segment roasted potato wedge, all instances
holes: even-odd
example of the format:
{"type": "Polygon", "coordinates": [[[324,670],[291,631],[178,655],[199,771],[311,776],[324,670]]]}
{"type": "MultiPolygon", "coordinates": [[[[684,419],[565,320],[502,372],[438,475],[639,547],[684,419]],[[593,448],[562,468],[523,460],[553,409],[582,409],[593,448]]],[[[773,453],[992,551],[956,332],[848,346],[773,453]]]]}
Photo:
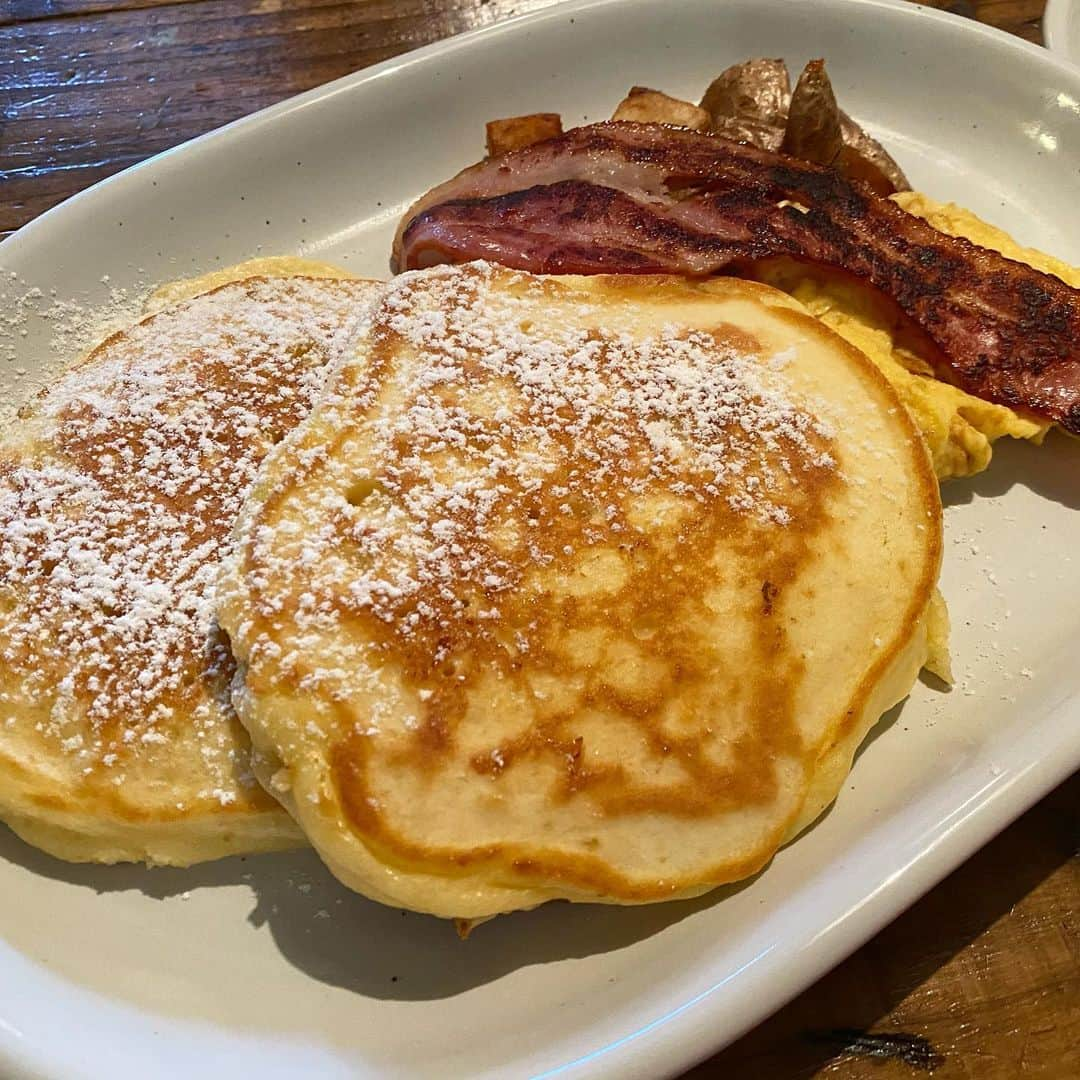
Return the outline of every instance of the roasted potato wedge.
{"type": "Polygon", "coordinates": [[[711,115],[713,132],[726,138],[749,143],[771,151],[778,150],[783,140],[791,91],[788,70],[781,59],[757,58],[729,67],[712,81],[701,100],[701,107],[711,115]]]}
{"type": "Polygon", "coordinates": [[[616,121],[629,121],[645,123],[665,123],[684,127],[699,131],[706,131],[710,129],[712,121],[710,114],[702,108],[652,89],[635,86],[617,107],[611,118],[616,121]]]}
{"type": "Polygon", "coordinates": [[[713,133],[773,151],[782,151],[835,168],[847,177],[864,182],[881,196],[911,188],[901,169],[880,144],[839,108],[822,60],[813,61],[803,70],[793,94],[786,65],[781,59],[755,58],[728,68],[710,83],[700,105],[711,115],[713,133]]]}
{"type": "Polygon", "coordinates": [[[840,170],[850,178],[862,181],[872,187],[877,194],[885,196],[901,191],[911,190],[911,185],[899,165],[877,141],[860,127],[851,117],[841,110],[840,117],[842,135],[845,144],[841,155],[840,170]]]}
{"type": "Polygon", "coordinates": [[[561,134],[563,130],[560,115],[552,113],[538,113],[521,116],[494,120],[486,123],[486,142],[488,156],[495,156],[514,150],[519,149],[561,134]]]}
{"type": "Polygon", "coordinates": [[[833,89],[822,60],[814,60],[807,64],[798,81],[790,103],[782,150],[797,157],[833,167],[844,176],[865,183],[881,196],[887,196],[899,190],[910,190],[910,185],[900,168],[879,143],[838,107],[833,89]]]}
{"type": "Polygon", "coordinates": [[[839,108],[829,78],[825,72],[823,60],[813,60],[806,65],[798,80],[790,101],[783,140],[780,149],[785,153],[823,165],[833,166],[839,159],[843,145],[839,108]]]}

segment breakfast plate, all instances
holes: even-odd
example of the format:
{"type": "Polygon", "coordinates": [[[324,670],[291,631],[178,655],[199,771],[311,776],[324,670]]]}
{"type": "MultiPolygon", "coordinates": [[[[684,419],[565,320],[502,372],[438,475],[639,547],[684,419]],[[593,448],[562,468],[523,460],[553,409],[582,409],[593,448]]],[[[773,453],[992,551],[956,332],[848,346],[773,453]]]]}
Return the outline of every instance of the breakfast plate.
{"type": "MultiPolygon", "coordinates": [[[[1076,669],[1080,444],[1052,434],[1044,447],[1000,444],[988,473],[946,486],[946,558],[941,584],[952,613],[955,687],[950,693],[922,684],[877,727],[832,811],[756,878],[695,901],[625,908],[555,905],[495,920],[461,943],[443,922],[370,904],[335,884],[312,853],[230,859],[186,871],[67,866],[0,833],[0,880],[7,900],[0,938],[0,1073],[7,1077],[258,1075],[265,1077],[562,1075],[634,1077],[673,1074],[740,1035],[844,957],[1080,765],[1080,671],[1076,669]]],[[[693,98],[717,71],[750,55],[784,56],[792,68],[825,55],[841,102],[882,140],[920,191],[962,204],[1031,245],[1080,263],[1080,236],[1068,233],[1080,153],[1080,71],[1033,46],[965,20],[889,0],[692,0],[673,6],[638,0],[591,0],[562,6],[420,50],[282,103],[127,171],[42,216],[0,246],[5,311],[17,312],[0,339],[0,391],[6,405],[28,395],[54,360],[57,328],[72,311],[104,309],[153,285],[260,254],[297,253],[384,277],[394,225],[415,196],[481,155],[484,122],[496,115],[558,110],[568,124],[606,117],[633,81],[693,98]]]]}
{"type": "Polygon", "coordinates": [[[1080,6],[1073,0],[1048,0],[1042,22],[1044,40],[1047,48],[1061,55],[1074,63],[1080,63],[1080,6]]]}

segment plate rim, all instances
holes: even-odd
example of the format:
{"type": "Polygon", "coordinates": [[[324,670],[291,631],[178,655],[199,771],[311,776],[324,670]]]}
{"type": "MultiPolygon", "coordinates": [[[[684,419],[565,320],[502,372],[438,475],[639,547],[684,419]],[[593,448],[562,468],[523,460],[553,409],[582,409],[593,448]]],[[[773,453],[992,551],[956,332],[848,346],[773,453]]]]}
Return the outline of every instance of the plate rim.
{"type": "MultiPolygon", "coordinates": [[[[717,1012],[716,994],[727,979],[674,1006],[671,1011],[611,1043],[539,1074],[546,1077],[570,1073],[584,1077],[639,1077],[674,1076],[717,1052],[780,1008],[849,955],[1080,766],[1080,744],[1071,747],[1063,723],[1050,751],[998,776],[958,810],[954,821],[877,889],[805,945],[794,960],[799,974],[787,978],[785,992],[771,995],[761,1004],[744,1010],[743,1021],[729,1028],[722,1042],[710,1041],[706,1024],[717,1012]]],[[[66,214],[103,188],[135,182],[139,173],[166,155],[231,137],[238,129],[253,131],[284,116],[376,80],[391,77],[433,57],[448,56],[478,39],[491,40],[583,11],[613,10],[640,0],[565,0],[539,11],[529,12],[431,43],[292,96],[155,154],[87,187],[32,219],[0,243],[0,259],[64,226],[66,214]]],[[[995,27],[905,0],[787,0],[805,6],[815,4],[837,8],[875,8],[907,18],[954,26],[968,37],[989,39],[1080,86],[1080,69],[1064,57],[995,27]]],[[[22,1076],[51,1076],[50,1059],[14,1037],[0,1015],[0,1061],[17,1069],[22,1076]]],[[[1080,717],[1080,695],[1072,695],[1059,707],[1069,718],[1080,717]]],[[[1049,0],[1046,14],[1068,8],[1068,0],[1049,0]]],[[[759,978],[768,978],[769,971],[758,964],[759,978]]]]}

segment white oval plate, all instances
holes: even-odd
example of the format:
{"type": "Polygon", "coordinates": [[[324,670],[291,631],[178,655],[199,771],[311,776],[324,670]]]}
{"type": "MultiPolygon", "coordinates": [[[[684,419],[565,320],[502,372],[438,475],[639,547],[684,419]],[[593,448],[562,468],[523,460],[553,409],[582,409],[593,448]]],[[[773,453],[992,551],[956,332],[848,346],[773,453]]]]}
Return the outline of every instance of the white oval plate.
{"type": "Polygon", "coordinates": [[[1080,63],[1080,5],[1074,0],[1047,0],[1042,21],[1043,36],[1047,48],[1061,55],[1074,63],[1080,63]]]}
{"type": "MultiPolygon", "coordinates": [[[[1005,446],[983,478],[951,485],[944,590],[952,607],[959,688],[944,696],[919,685],[900,715],[879,727],[832,812],[752,882],[705,901],[631,909],[556,905],[484,926],[464,945],[444,923],[371,905],[334,885],[311,854],[231,860],[186,872],[65,866],[0,833],[0,884],[6,912],[0,930],[0,1074],[7,1077],[373,1076],[652,1076],[674,1073],[739,1035],[840,960],[1080,764],[1079,560],[1073,556],[1080,517],[1080,444],[1052,437],[1045,448],[1005,446]]],[[[383,276],[393,224],[413,196],[481,154],[485,119],[537,110],[561,111],[569,123],[605,117],[633,82],[692,97],[725,65],[752,55],[784,56],[795,70],[810,57],[826,56],[841,102],[882,137],[921,190],[961,202],[1032,243],[1080,262],[1074,200],[1080,157],[1080,72],[1030,45],[965,20],[886,0],[602,1],[570,4],[425,49],[300,96],[125,172],[39,218],[0,247],[7,300],[33,286],[101,304],[111,288],[170,278],[256,254],[299,251],[383,276]]],[[[40,370],[52,324],[31,318],[27,336],[7,341],[8,369],[40,370]]]]}

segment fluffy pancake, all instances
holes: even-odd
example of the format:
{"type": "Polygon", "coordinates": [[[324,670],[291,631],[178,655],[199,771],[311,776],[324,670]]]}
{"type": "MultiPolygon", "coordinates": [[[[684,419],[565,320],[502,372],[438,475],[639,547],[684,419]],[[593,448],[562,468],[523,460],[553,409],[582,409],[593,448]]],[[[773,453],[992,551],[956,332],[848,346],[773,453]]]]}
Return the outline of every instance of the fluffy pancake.
{"type": "Polygon", "coordinates": [[[232,853],[293,846],[303,841],[293,823],[254,781],[249,765],[249,743],[228,702],[233,662],[213,616],[214,584],[240,502],[266,452],[303,418],[320,390],[327,365],[341,352],[376,285],[366,281],[247,277],[255,269],[271,274],[307,269],[300,264],[276,263],[236,268],[180,287],[190,296],[222,278],[248,278],[159,312],[101,344],[27,407],[0,443],[0,815],[24,839],[68,860],[109,862],[132,860],[183,865],[232,853]]]}
{"type": "Polygon", "coordinates": [[[542,278],[477,263],[404,275],[392,282],[310,418],[266,463],[246,503],[219,593],[219,615],[240,665],[233,701],[254,742],[257,774],[289,809],[336,876],[374,899],[448,917],[479,918],[556,898],[629,903],[686,897],[754,872],[834,797],[856,744],[882,712],[906,694],[927,654],[927,617],[941,556],[940,503],[927,451],[909,415],[873,364],[777,290],[729,278],[698,282],[662,277],[542,278]]]}

